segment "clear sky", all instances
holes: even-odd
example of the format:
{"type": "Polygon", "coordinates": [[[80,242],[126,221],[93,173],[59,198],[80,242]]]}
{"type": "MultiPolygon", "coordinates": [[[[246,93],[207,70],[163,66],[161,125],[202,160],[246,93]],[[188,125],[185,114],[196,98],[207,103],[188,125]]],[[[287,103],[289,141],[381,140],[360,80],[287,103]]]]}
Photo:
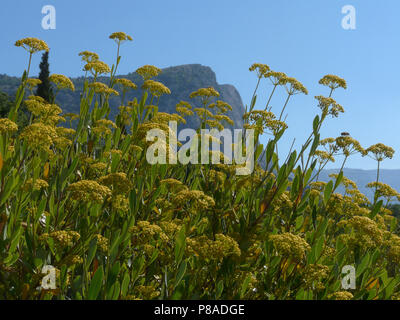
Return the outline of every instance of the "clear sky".
{"type": "MultiPolygon", "coordinates": [[[[334,97],[347,111],[338,119],[328,120],[322,132],[322,137],[335,137],[346,130],[365,147],[380,142],[393,147],[397,152],[392,160],[384,161],[382,168],[400,168],[400,90],[399,86],[400,62],[400,0],[374,0],[239,0],[112,0],[68,0],[2,0],[0,15],[0,74],[21,75],[26,65],[26,51],[13,46],[15,40],[29,36],[41,38],[47,42],[51,48],[50,59],[51,72],[74,76],[81,75],[82,66],[78,53],[84,50],[96,51],[103,60],[111,65],[115,58],[115,44],[107,37],[112,32],[123,31],[131,35],[135,41],[124,44],[121,54],[123,58],[119,69],[121,74],[132,72],[142,65],[151,64],[161,67],[192,63],[199,63],[211,67],[216,73],[218,83],[232,83],[241,94],[244,104],[248,104],[256,83],[255,75],[247,70],[253,62],[267,63],[274,70],[284,72],[302,82],[309,90],[309,96],[295,96],[288,105],[288,128],[282,152],[289,147],[295,136],[297,147],[310,133],[313,118],[318,110],[314,95],[328,95],[327,88],[318,85],[318,81],[324,74],[335,74],[347,79],[349,89],[336,92],[334,97]],[[56,30],[43,30],[41,25],[42,15],[41,10],[44,5],[53,5],[56,10],[56,30]],[[353,5],[356,10],[356,30],[344,30],[340,22],[344,16],[341,11],[344,5],[353,5]]],[[[368,169],[375,168],[375,162],[368,158],[352,157],[346,167],[368,169]]],[[[271,86],[266,80],[261,86],[257,107],[264,107],[271,86]]],[[[279,112],[285,96],[277,95],[272,101],[273,111],[279,112]]],[[[40,54],[35,56],[33,74],[37,74],[40,54]]],[[[339,167],[339,162],[329,167],[339,167]]]]}

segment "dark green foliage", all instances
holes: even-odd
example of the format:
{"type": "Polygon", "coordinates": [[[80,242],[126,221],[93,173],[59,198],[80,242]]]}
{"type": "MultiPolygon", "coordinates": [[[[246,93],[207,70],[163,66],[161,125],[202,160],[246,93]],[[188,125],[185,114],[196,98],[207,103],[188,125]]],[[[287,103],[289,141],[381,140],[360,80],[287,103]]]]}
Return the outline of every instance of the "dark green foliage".
{"type": "Polygon", "coordinates": [[[388,210],[389,209],[392,211],[393,215],[399,219],[400,219],[400,204],[391,204],[388,206],[388,210]]]}
{"type": "Polygon", "coordinates": [[[50,71],[49,70],[48,56],[48,52],[44,52],[46,53],[43,53],[42,58],[40,65],[40,69],[39,78],[42,82],[42,83],[38,85],[37,89],[36,94],[37,95],[43,98],[47,101],[51,103],[52,103],[54,99],[54,95],[51,84],[49,80],[50,71]]]}
{"type": "Polygon", "coordinates": [[[8,95],[2,92],[0,92],[0,117],[3,118],[7,116],[10,109],[11,109],[12,103],[8,95]]]}
{"type": "MultiPolygon", "coordinates": [[[[12,98],[7,94],[3,92],[0,91],[0,118],[4,118],[8,117],[9,112],[13,104],[12,98]]],[[[28,124],[30,115],[29,111],[27,109],[25,104],[22,104],[20,110],[19,108],[18,114],[17,123],[20,129],[24,127],[28,124]]]]}

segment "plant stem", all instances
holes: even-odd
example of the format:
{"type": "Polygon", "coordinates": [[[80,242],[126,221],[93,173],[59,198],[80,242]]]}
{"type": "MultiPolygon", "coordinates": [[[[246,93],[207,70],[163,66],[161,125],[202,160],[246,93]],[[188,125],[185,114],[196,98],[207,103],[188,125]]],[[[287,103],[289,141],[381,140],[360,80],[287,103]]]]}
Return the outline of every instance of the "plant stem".
{"type": "MultiPolygon", "coordinates": [[[[267,103],[265,109],[266,112],[268,108],[268,107],[272,97],[274,93],[277,86],[277,84],[275,84],[273,89],[270,95],[267,103]]],[[[268,111],[272,110],[271,109],[273,107],[270,107],[270,108],[268,111]]]]}
{"type": "Polygon", "coordinates": [[[291,94],[288,94],[288,96],[286,100],[285,104],[281,112],[279,117],[279,121],[281,120],[282,116],[287,105],[291,96],[291,94]]]}

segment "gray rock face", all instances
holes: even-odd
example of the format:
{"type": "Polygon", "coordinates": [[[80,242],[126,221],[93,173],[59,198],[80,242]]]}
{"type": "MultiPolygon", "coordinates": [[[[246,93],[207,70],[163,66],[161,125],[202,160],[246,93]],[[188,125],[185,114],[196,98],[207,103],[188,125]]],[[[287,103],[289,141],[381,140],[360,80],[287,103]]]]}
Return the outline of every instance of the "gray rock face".
{"type": "MultiPolygon", "coordinates": [[[[190,99],[188,95],[200,88],[213,87],[220,93],[218,99],[229,103],[232,107],[232,111],[228,111],[228,115],[235,123],[235,128],[243,128],[243,121],[242,117],[244,112],[243,104],[240,95],[234,86],[227,84],[221,85],[217,83],[215,74],[210,67],[199,65],[201,64],[190,64],[165,68],[162,72],[155,80],[159,81],[166,85],[171,91],[171,95],[165,95],[160,98],[159,111],[163,112],[174,113],[176,104],[183,100],[189,102],[195,107],[200,107],[198,99],[190,99]]],[[[189,117],[186,125],[182,125],[182,128],[188,127],[197,129],[199,126],[199,119],[196,117],[189,117]]],[[[125,76],[138,85],[143,84],[141,79],[136,73],[131,73],[125,76]]],[[[140,92],[136,91],[131,91],[128,96],[129,101],[135,98],[140,98],[140,92]]]]}

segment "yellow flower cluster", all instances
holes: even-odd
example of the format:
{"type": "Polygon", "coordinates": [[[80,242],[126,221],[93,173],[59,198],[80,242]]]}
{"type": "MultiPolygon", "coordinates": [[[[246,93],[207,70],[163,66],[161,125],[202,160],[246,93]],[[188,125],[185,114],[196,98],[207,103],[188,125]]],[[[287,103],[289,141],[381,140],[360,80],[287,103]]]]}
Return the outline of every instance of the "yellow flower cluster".
{"type": "Polygon", "coordinates": [[[233,126],[234,125],[234,121],[232,119],[225,115],[219,114],[218,115],[214,115],[213,118],[218,121],[223,122],[229,123],[228,124],[233,126]]]}
{"type": "Polygon", "coordinates": [[[39,79],[33,78],[28,78],[26,81],[26,83],[30,91],[31,91],[37,86],[43,82],[39,79]]]}
{"type": "Polygon", "coordinates": [[[133,236],[133,243],[137,245],[140,244],[144,245],[145,244],[150,244],[152,240],[156,240],[160,239],[166,242],[169,240],[168,236],[165,234],[160,226],[152,224],[148,221],[138,221],[136,225],[129,230],[133,236]]]}
{"type": "Polygon", "coordinates": [[[25,183],[22,188],[25,191],[29,191],[33,190],[35,191],[43,189],[41,188],[46,188],[49,186],[46,180],[38,179],[32,180],[34,179],[30,178],[25,183]]]}
{"type": "Polygon", "coordinates": [[[7,118],[0,118],[0,133],[3,135],[7,133],[12,133],[17,131],[18,129],[18,127],[16,123],[12,121],[7,118]]]}
{"type": "Polygon", "coordinates": [[[268,72],[270,71],[270,67],[268,65],[259,63],[253,63],[249,69],[250,72],[255,71],[256,71],[258,78],[265,77],[268,72]]]}
{"type": "Polygon", "coordinates": [[[381,143],[380,143],[373,145],[366,149],[367,154],[368,153],[372,153],[373,154],[373,158],[377,161],[382,161],[386,158],[392,159],[395,151],[394,150],[394,149],[381,143]]]}
{"type": "Polygon", "coordinates": [[[314,156],[317,157],[320,163],[331,162],[335,162],[335,159],[333,155],[325,151],[321,150],[317,150],[314,152],[314,156]]]}
{"type": "Polygon", "coordinates": [[[162,71],[162,70],[152,65],[144,65],[136,70],[135,72],[141,76],[142,76],[143,80],[146,81],[154,77],[157,77],[162,71]]]}
{"type": "Polygon", "coordinates": [[[132,185],[128,178],[127,179],[126,173],[120,172],[116,172],[118,173],[112,173],[98,179],[98,182],[103,185],[105,185],[111,187],[112,185],[112,191],[115,193],[121,194],[123,193],[127,193],[132,189],[132,185]]]}
{"type": "Polygon", "coordinates": [[[96,236],[97,242],[97,246],[100,250],[101,251],[106,254],[108,252],[109,244],[109,240],[105,237],[100,234],[97,234],[96,236]]]}
{"type": "Polygon", "coordinates": [[[120,194],[116,194],[118,195],[113,196],[111,202],[112,207],[120,212],[120,215],[122,216],[126,215],[124,214],[129,211],[129,200],[124,196],[120,194]]]}
{"type": "Polygon", "coordinates": [[[352,234],[344,234],[340,237],[351,246],[358,246],[365,249],[378,247],[382,244],[383,240],[383,232],[378,226],[376,222],[365,216],[355,216],[350,219],[341,221],[338,224],[339,227],[346,226],[351,228],[356,232],[352,234]]]}
{"type": "Polygon", "coordinates": [[[328,297],[329,299],[338,300],[352,300],[353,298],[353,294],[351,292],[345,291],[339,291],[329,295],[328,297]]]}
{"type": "Polygon", "coordinates": [[[262,110],[254,110],[250,112],[248,112],[243,114],[243,118],[246,124],[247,124],[246,129],[250,128],[257,129],[258,131],[262,133],[266,131],[267,130],[271,130],[275,129],[274,123],[275,119],[275,115],[271,112],[266,111],[262,110]]]}
{"type": "Polygon", "coordinates": [[[74,135],[76,131],[74,129],[62,127],[56,127],[56,132],[58,136],[69,137],[73,136],[74,135]]]}
{"type": "Polygon", "coordinates": [[[335,141],[338,148],[342,150],[343,154],[346,156],[350,156],[351,154],[360,153],[361,155],[365,155],[366,153],[365,149],[363,149],[358,141],[349,136],[339,136],[341,137],[337,137],[335,141]]]}
{"type": "Polygon", "coordinates": [[[66,190],[71,192],[71,198],[74,200],[89,202],[91,201],[100,203],[104,201],[107,197],[111,195],[111,191],[108,187],[101,185],[95,181],[89,180],[82,180],[75,183],[70,184],[66,190]]]}
{"type": "Polygon", "coordinates": [[[139,285],[134,287],[134,289],[137,296],[142,297],[142,299],[149,300],[155,299],[156,298],[160,295],[160,291],[156,291],[158,290],[152,285],[146,285],[148,286],[143,285],[139,285]]]}
{"type": "Polygon", "coordinates": [[[80,239],[80,235],[79,233],[74,231],[70,231],[60,230],[61,231],[56,231],[49,233],[45,233],[40,236],[39,240],[44,241],[45,241],[49,238],[51,238],[56,242],[57,246],[61,247],[62,248],[70,247],[76,244],[79,239],[80,239]]]}
{"type": "Polygon", "coordinates": [[[135,85],[131,80],[124,78],[118,78],[117,80],[116,78],[116,83],[121,85],[122,86],[127,89],[137,89],[136,83],[135,85]]]}
{"type": "Polygon", "coordinates": [[[293,203],[290,198],[290,194],[287,192],[283,192],[278,198],[274,199],[273,203],[274,211],[275,213],[279,214],[280,212],[284,212],[288,210],[292,210],[293,206],[293,203]]]}
{"type": "Polygon", "coordinates": [[[213,97],[217,97],[219,96],[219,92],[217,91],[212,87],[207,87],[209,88],[201,88],[196,91],[192,92],[189,96],[190,98],[201,97],[208,97],[206,98],[213,97]]]}
{"type": "Polygon", "coordinates": [[[313,290],[322,290],[326,288],[321,280],[323,280],[327,278],[329,273],[329,267],[324,265],[318,264],[308,264],[302,272],[303,280],[305,284],[306,287],[313,290]]]}
{"type": "Polygon", "coordinates": [[[88,51],[84,51],[79,53],[79,56],[81,56],[83,61],[89,63],[99,60],[99,58],[98,54],[88,51]]]}
{"type": "Polygon", "coordinates": [[[178,123],[186,123],[186,121],[181,116],[177,114],[173,114],[161,112],[157,112],[156,115],[150,120],[154,123],[159,123],[168,125],[167,124],[171,121],[175,121],[178,123]]]}
{"type": "Polygon", "coordinates": [[[89,166],[90,170],[94,172],[94,173],[98,173],[103,171],[107,168],[107,164],[102,162],[98,162],[96,163],[90,164],[89,166]]]}
{"type": "Polygon", "coordinates": [[[333,99],[333,98],[321,96],[315,96],[315,99],[317,99],[319,103],[318,106],[322,111],[323,116],[329,114],[333,117],[338,117],[340,113],[344,113],[344,108],[333,99]]]}
{"type": "Polygon", "coordinates": [[[394,189],[388,185],[380,182],[372,182],[367,184],[367,187],[370,188],[376,189],[376,198],[383,197],[389,200],[394,197],[398,197],[397,198],[400,202],[400,194],[394,189]]]}
{"type": "MultiPolygon", "coordinates": [[[[342,178],[341,184],[343,184],[344,185],[346,189],[358,189],[356,183],[353,181],[344,176],[342,178]]],[[[336,179],[338,178],[338,174],[330,174],[329,177],[336,179]]]]}
{"type": "Polygon", "coordinates": [[[210,208],[215,206],[215,202],[213,198],[207,195],[203,192],[199,190],[194,190],[184,189],[177,193],[172,200],[173,204],[174,204],[178,207],[182,207],[187,204],[190,204],[194,208],[200,210],[206,210],[210,208]]]}
{"type": "Polygon", "coordinates": [[[305,256],[307,251],[311,249],[310,245],[301,237],[297,235],[290,233],[283,233],[281,234],[271,235],[269,238],[273,243],[279,255],[288,258],[298,261],[302,260],[305,256]]]}
{"type": "Polygon", "coordinates": [[[111,39],[112,39],[118,43],[119,43],[123,41],[127,41],[127,40],[131,41],[133,40],[132,37],[128,35],[124,32],[114,32],[108,37],[111,39]]]}
{"type": "Polygon", "coordinates": [[[186,250],[187,254],[196,256],[203,260],[208,261],[221,261],[225,257],[231,256],[238,257],[242,254],[241,253],[238,243],[232,238],[228,236],[221,234],[215,234],[215,241],[209,239],[205,236],[200,236],[193,238],[186,238],[186,250]]]}
{"type": "Polygon", "coordinates": [[[283,85],[286,83],[285,80],[288,76],[285,73],[281,72],[269,71],[264,76],[265,78],[269,78],[272,83],[274,86],[283,85]]]}
{"type": "Polygon", "coordinates": [[[282,83],[286,85],[286,89],[289,95],[293,95],[298,93],[302,93],[306,95],[308,95],[308,91],[306,87],[300,82],[296,79],[292,77],[286,77],[281,80],[282,83]]]}
{"type": "Polygon", "coordinates": [[[100,119],[95,122],[94,125],[92,129],[94,134],[99,135],[99,136],[103,134],[106,135],[110,135],[112,132],[112,128],[117,128],[117,127],[113,121],[106,119],[100,119]]]}
{"type": "Polygon", "coordinates": [[[34,148],[40,149],[44,151],[49,152],[49,147],[54,144],[54,140],[58,137],[55,128],[52,126],[41,123],[33,123],[25,128],[20,135],[20,138],[28,141],[31,147],[34,148]]]}
{"type": "Polygon", "coordinates": [[[336,88],[342,87],[343,89],[347,89],[347,85],[345,80],[337,76],[333,75],[326,75],[321,79],[319,80],[319,84],[326,86],[327,86],[333,90],[338,89],[336,88]]]}
{"type": "Polygon", "coordinates": [[[45,41],[36,38],[30,37],[16,41],[14,46],[21,47],[22,47],[32,54],[39,51],[49,51],[49,48],[45,41]]]}
{"type": "Polygon", "coordinates": [[[82,264],[83,262],[83,258],[77,255],[72,255],[68,257],[64,260],[64,263],[69,266],[77,265],[78,264],[82,264]]]}
{"type": "Polygon", "coordinates": [[[109,66],[105,63],[99,60],[96,60],[89,62],[84,66],[84,70],[92,72],[93,75],[107,74],[111,72],[111,70],[109,66]]]}
{"type": "Polygon", "coordinates": [[[189,103],[184,101],[180,101],[176,106],[176,110],[182,117],[187,116],[192,116],[193,114],[192,107],[189,103]]]}
{"type": "Polygon", "coordinates": [[[69,118],[70,121],[72,121],[79,118],[79,115],[72,113],[67,113],[63,114],[64,119],[65,118],[69,118]]]}
{"type": "Polygon", "coordinates": [[[163,184],[166,185],[168,190],[179,190],[188,188],[180,181],[172,178],[167,178],[169,179],[164,179],[160,181],[160,184],[163,185],[163,184]]]}
{"type": "Polygon", "coordinates": [[[34,116],[39,117],[39,121],[48,124],[54,125],[61,121],[65,121],[65,119],[59,115],[62,111],[58,105],[54,104],[47,103],[44,99],[39,96],[29,96],[27,100],[25,100],[25,104],[26,104],[28,109],[34,116]]]}
{"type": "Polygon", "coordinates": [[[146,137],[148,131],[154,129],[159,129],[164,131],[167,136],[170,130],[169,126],[164,123],[146,122],[139,125],[137,132],[138,139],[140,140],[146,137]]]}
{"type": "Polygon", "coordinates": [[[145,80],[142,86],[142,89],[147,90],[149,90],[154,96],[159,97],[163,94],[171,94],[171,93],[170,89],[160,82],[152,80],[145,80]]]}
{"type": "Polygon", "coordinates": [[[232,110],[232,106],[225,102],[221,100],[218,100],[214,103],[212,103],[207,106],[210,108],[214,108],[215,106],[218,110],[218,114],[221,114],[227,112],[228,110],[232,110]]]}
{"type": "Polygon", "coordinates": [[[88,85],[90,86],[88,87],[93,88],[93,89],[95,93],[102,94],[110,95],[113,94],[118,96],[119,95],[118,91],[114,90],[115,89],[109,88],[106,84],[99,82],[94,82],[88,85]]]}
{"type": "Polygon", "coordinates": [[[75,88],[73,82],[67,77],[63,75],[59,74],[53,74],[49,76],[49,80],[55,84],[58,89],[68,89],[72,91],[75,91],[75,88]]]}

